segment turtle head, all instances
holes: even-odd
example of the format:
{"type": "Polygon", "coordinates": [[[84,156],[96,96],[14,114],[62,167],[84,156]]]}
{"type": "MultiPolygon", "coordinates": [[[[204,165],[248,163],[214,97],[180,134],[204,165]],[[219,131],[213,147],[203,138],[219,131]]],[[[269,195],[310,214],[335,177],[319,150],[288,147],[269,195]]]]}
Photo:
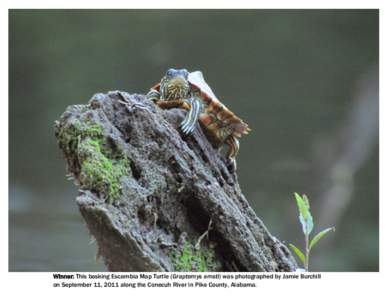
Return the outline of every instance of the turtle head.
{"type": "Polygon", "coordinates": [[[188,81],[188,77],[189,73],[186,69],[175,69],[171,68],[167,70],[165,75],[161,81],[161,92],[164,99],[169,100],[179,99],[183,98],[187,98],[190,90],[190,86],[188,81]]]}
{"type": "Polygon", "coordinates": [[[168,69],[165,75],[167,77],[171,78],[178,77],[182,77],[186,79],[187,81],[189,73],[187,70],[188,69],[175,69],[171,68],[169,69],[168,69]]]}

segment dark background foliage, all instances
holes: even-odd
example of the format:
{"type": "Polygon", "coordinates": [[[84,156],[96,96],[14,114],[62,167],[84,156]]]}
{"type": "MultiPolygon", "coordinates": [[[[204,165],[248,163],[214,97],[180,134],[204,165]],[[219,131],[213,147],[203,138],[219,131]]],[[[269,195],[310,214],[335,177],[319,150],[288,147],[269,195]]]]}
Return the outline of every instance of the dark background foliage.
{"type": "MultiPolygon", "coordinates": [[[[129,10],[11,10],[9,14],[10,126],[10,193],[9,266],[11,271],[87,271],[104,270],[102,263],[94,260],[96,247],[92,244],[74,201],[77,191],[73,183],[65,180],[65,164],[53,134],[53,124],[68,105],[86,103],[94,93],[120,89],[133,93],[146,93],[151,86],[158,81],[169,67],[184,67],[190,70],[200,69],[218,97],[249,124],[253,132],[241,140],[241,151],[238,157],[238,173],[241,186],[250,203],[272,233],[282,240],[302,246],[302,237],[293,196],[294,191],[310,195],[313,216],[319,217],[324,171],[315,152],[334,140],[353,106],[359,79],[378,63],[378,10],[153,10],[149,11],[129,10]]],[[[377,271],[379,262],[378,243],[378,137],[352,178],[353,186],[350,200],[336,224],[320,224],[320,228],[335,225],[337,232],[321,243],[312,255],[311,269],[325,271],[377,271]]],[[[377,119],[377,115],[366,110],[364,115],[377,119]]],[[[336,161],[336,153],[329,154],[327,159],[336,161]]]]}

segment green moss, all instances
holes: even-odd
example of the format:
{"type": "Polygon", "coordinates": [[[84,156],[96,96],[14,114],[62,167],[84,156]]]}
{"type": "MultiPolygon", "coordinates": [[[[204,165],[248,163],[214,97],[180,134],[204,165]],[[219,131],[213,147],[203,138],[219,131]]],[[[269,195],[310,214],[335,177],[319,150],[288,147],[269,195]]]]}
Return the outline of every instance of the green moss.
{"type": "Polygon", "coordinates": [[[176,271],[193,272],[202,272],[213,271],[215,266],[215,259],[213,250],[206,250],[200,249],[198,250],[194,248],[195,247],[186,241],[183,248],[181,251],[174,250],[170,253],[170,257],[172,261],[176,271]]]}
{"type": "Polygon", "coordinates": [[[106,197],[110,204],[121,195],[122,189],[120,180],[124,176],[128,176],[129,162],[123,153],[118,149],[112,149],[112,145],[109,145],[104,135],[102,126],[89,120],[76,120],[73,122],[68,122],[65,126],[61,127],[57,133],[58,142],[69,158],[76,158],[76,168],[72,170],[77,176],[82,187],[93,190],[106,197]]]}
{"type": "Polygon", "coordinates": [[[104,152],[102,148],[103,140],[101,139],[92,139],[88,138],[81,142],[78,147],[78,152],[80,160],[81,166],[80,179],[83,186],[97,191],[106,195],[110,204],[121,195],[121,183],[120,181],[123,176],[128,176],[129,161],[123,157],[119,159],[110,159],[104,152]]]}
{"type": "Polygon", "coordinates": [[[61,127],[57,135],[59,143],[62,148],[66,153],[70,153],[76,150],[79,142],[82,138],[89,137],[93,137],[95,138],[103,136],[103,130],[101,126],[97,124],[93,123],[89,121],[82,122],[77,120],[72,123],[69,123],[65,126],[61,127]]]}
{"type": "Polygon", "coordinates": [[[77,131],[81,134],[85,136],[95,137],[103,135],[102,134],[102,128],[99,124],[91,123],[90,121],[84,122],[82,122],[82,123],[78,120],[74,122],[74,126],[77,131]]]}

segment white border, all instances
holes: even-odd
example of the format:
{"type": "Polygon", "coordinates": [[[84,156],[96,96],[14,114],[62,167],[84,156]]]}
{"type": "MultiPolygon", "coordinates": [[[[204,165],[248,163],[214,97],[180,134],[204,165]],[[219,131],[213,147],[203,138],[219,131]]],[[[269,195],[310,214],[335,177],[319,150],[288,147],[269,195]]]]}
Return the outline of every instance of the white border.
{"type": "MultiPolygon", "coordinates": [[[[380,222],[380,273],[323,273],[323,280],[311,280],[307,281],[297,280],[284,281],[280,283],[276,281],[262,281],[260,287],[255,289],[173,289],[101,289],[95,290],[83,289],[78,288],[70,289],[55,289],[50,287],[53,281],[50,273],[8,273],[8,246],[1,247],[1,273],[2,299],[13,298],[21,296],[25,299],[33,297],[44,297],[51,295],[58,299],[97,297],[112,298],[124,295],[129,298],[138,297],[160,299],[164,297],[182,299],[203,296],[207,298],[242,298],[246,297],[260,299],[267,297],[274,299],[287,297],[292,298],[328,299],[329,295],[336,298],[369,299],[374,298],[381,299],[381,294],[386,296],[387,274],[387,220],[386,211],[387,187],[384,183],[386,179],[384,175],[387,169],[387,161],[384,153],[388,152],[386,131],[387,127],[387,110],[384,102],[380,100],[380,167],[380,222]]],[[[322,1],[271,1],[263,2],[245,1],[213,2],[200,0],[192,1],[121,1],[55,1],[1,1],[0,28],[2,45],[0,58],[2,69],[0,84],[3,95],[8,97],[8,46],[8,8],[241,8],[343,8],[380,8],[380,53],[388,53],[387,44],[387,1],[334,1],[330,0],[322,1]]],[[[1,220],[1,237],[8,243],[8,191],[8,171],[3,167],[0,183],[2,200],[0,204],[1,220]]],[[[2,99],[2,105],[0,123],[1,136],[8,141],[8,99],[2,99]]],[[[381,72],[380,83],[380,99],[384,99],[387,94],[384,73],[387,69],[387,62],[384,56],[380,56],[380,68],[381,72]]],[[[8,148],[4,145],[1,150],[2,167],[8,165],[8,148]]]]}

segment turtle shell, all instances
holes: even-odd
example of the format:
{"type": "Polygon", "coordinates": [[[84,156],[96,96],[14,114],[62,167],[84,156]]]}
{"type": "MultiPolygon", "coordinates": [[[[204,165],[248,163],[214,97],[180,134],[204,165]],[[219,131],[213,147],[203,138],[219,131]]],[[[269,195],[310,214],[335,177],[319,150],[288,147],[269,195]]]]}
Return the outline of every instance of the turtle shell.
{"type": "Polygon", "coordinates": [[[211,130],[216,131],[225,126],[225,125],[229,125],[227,130],[228,134],[232,134],[236,137],[240,138],[242,134],[247,134],[250,130],[247,124],[238,117],[223,104],[219,101],[210,87],[206,82],[201,71],[196,71],[189,73],[188,80],[190,84],[200,91],[200,95],[207,105],[204,113],[200,115],[200,120],[202,124],[208,127],[217,127],[211,130]],[[214,119],[213,116],[220,122],[214,124],[214,119]]]}
{"type": "MultiPolygon", "coordinates": [[[[239,139],[242,134],[247,134],[250,130],[247,124],[238,117],[224,105],[219,101],[210,87],[206,82],[201,71],[195,71],[188,74],[188,81],[192,88],[198,92],[199,92],[199,96],[204,102],[205,106],[205,110],[200,114],[199,121],[212,132],[217,135],[222,131],[226,132],[222,135],[224,138],[231,134],[239,139]]],[[[157,91],[160,91],[160,82],[151,88],[157,91]]],[[[219,139],[222,143],[223,138],[219,139]]]]}
{"type": "Polygon", "coordinates": [[[217,99],[217,98],[214,93],[210,87],[206,82],[201,71],[196,71],[189,73],[188,78],[189,83],[197,88],[202,92],[206,94],[210,99],[217,99]]]}

